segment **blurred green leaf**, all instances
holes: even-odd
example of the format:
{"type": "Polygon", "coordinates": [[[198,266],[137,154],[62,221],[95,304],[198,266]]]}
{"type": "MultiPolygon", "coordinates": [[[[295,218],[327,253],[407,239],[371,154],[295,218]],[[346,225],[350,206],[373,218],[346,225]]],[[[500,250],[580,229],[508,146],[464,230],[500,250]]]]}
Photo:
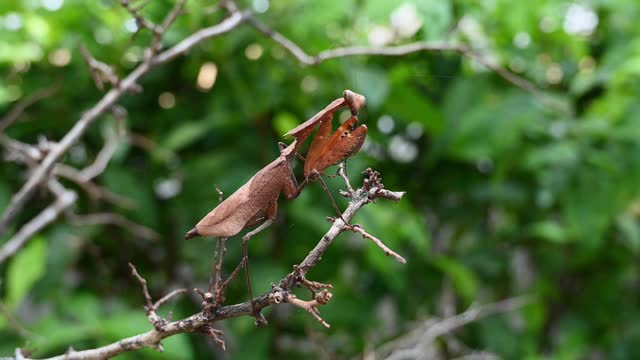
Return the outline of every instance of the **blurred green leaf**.
{"type": "Polygon", "coordinates": [[[462,296],[467,303],[470,303],[474,300],[477,293],[479,284],[477,278],[471,270],[461,263],[445,257],[439,257],[432,259],[433,265],[440,269],[445,274],[450,278],[456,291],[462,296]]]}
{"type": "Polygon", "coordinates": [[[283,135],[298,125],[300,122],[292,113],[281,112],[276,115],[274,119],[274,127],[278,134],[282,134],[283,135]]]}
{"type": "Polygon", "coordinates": [[[552,242],[559,243],[563,243],[569,240],[566,232],[563,226],[555,221],[548,220],[536,223],[532,226],[531,231],[532,235],[546,240],[552,242]]]}
{"type": "Polygon", "coordinates": [[[452,5],[450,1],[446,0],[442,1],[414,1],[422,17],[424,25],[423,26],[425,34],[425,40],[430,41],[443,40],[450,28],[453,19],[452,15],[452,5]]]}
{"type": "Polygon", "coordinates": [[[6,303],[9,308],[14,309],[23,301],[25,297],[35,284],[44,274],[46,267],[46,259],[47,247],[44,236],[35,236],[17,253],[11,261],[7,270],[7,288],[6,303]]]}
{"type": "Polygon", "coordinates": [[[205,122],[183,122],[178,125],[161,144],[158,148],[161,148],[166,151],[171,151],[173,152],[178,151],[206,135],[209,127],[205,122]]]}

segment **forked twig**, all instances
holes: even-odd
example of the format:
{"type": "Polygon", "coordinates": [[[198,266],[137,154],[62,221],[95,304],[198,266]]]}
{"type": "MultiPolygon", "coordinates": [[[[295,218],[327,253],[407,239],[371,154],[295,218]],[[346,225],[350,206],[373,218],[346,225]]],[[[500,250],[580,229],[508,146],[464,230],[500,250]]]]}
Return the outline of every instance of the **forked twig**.
{"type": "Polygon", "coordinates": [[[323,291],[317,294],[314,299],[310,301],[306,301],[299,299],[293,294],[289,293],[286,298],[286,302],[290,303],[294,305],[303,309],[309,313],[319,322],[326,328],[330,328],[330,325],[324,320],[320,317],[319,313],[318,306],[327,304],[333,295],[327,290],[323,290],[323,291]]]}

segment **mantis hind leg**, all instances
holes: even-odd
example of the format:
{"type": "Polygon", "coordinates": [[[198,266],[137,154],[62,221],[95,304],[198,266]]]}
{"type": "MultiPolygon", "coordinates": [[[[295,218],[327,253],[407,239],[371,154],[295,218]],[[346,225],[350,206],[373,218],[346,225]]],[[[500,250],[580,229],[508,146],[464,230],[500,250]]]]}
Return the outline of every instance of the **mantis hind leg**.
{"type": "Polygon", "coordinates": [[[313,177],[318,179],[322,187],[326,193],[329,198],[332,205],[338,215],[345,225],[348,225],[348,223],[344,218],[328,188],[321,175],[318,171],[314,169],[311,174],[313,177]]]}
{"type": "Polygon", "coordinates": [[[242,262],[244,263],[246,279],[250,297],[252,311],[252,315],[256,317],[256,322],[259,326],[267,322],[263,317],[259,315],[259,310],[256,311],[250,278],[250,272],[247,245],[249,239],[273,224],[277,209],[277,203],[275,199],[266,206],[264,214],[267,219],[255,229],[245,234],[242,239],[243,254],[243,258],[242,262]]]}

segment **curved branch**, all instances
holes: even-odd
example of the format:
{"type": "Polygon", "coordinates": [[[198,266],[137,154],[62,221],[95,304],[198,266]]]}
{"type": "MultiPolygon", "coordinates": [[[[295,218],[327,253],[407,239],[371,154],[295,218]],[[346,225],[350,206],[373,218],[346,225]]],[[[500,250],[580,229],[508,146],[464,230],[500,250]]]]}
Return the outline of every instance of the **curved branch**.
{"type": "Polygon", "coordinates": [[[465,45],[442,42],[415,42],[407,44],[392,46],[377,47],[357,46],[336,48],[322,51],[315,55],[310,55],[298,45],[280,33],[273,30],[265,24],[253,17],[249,17],[246,21],[259,31],[282,46],[300,62],[306,65],[313,66],[332,59],[355,56],[402,56],[419,52],[454,52],[473,60],[497,74],[511,84],[531,94],[547,106],[566,115],[573,115],[563,106],[547,96],[533,83],[527,79],[509,71],[503,67],[488,60],[465,45]]]}
{"type": "MultiPolygon", "coordinates": [[[[64,354],[48,358],[48,360],[74,360],[103,359],[112,357],[122,353],[149,347],[161,350],[160,340],[176,334],[198,332],[215,322],[239,316],[255,316],[253,306],[257,312],[271,305],[289,302],[297,306],[303,305],[310,309],[315,302],[288,301],[293,299],[291,291],[298,284],[309,283],[304,277],[309,270],[317,264],[335,238],[348,227],[341,219],[337,217],[328,231],[294,271],[281,280],[278,286],[274,286],[272,290],[261,295],[254,300],[237,304],[211,308],[210,311],[197,313],[183,319],[171,322],[159,321],[153,322],[155,328],[147,332],[126,338],[99,348],[79,351],[71,350],[64,354]]],[[[347,208],[343,213],[345,220],[350,221],[353,217],[362,207],[376,198],[386,198],[399,201],[405,193],[384,190],[375,172],[369,171],[370,178],[375,180],[369,183],[365,182],[364,188],[354,191],[350,202],[347,208]]],[[[148,308],[152,302],[146,287],[146,281],[133,269],[138,280],[143,286],[146,301],[148,308]]],[[[157,306],[165,300],[166,296],[150,308],[155,311],[157,306]]]]}
{"type": "Polygon", "coordinates": [[[138,81],[156,65],[165,63],[186,52],[198,43],[228,32],[242,23],[248,16],[244,13],[237,12],[232,14],[224,20],[216,25],[199,30],[168,49],[151,58],[150,61],[144,61],[120,82],[118,86],[111,89],[93,107],[86,111],[70,130],[34,170],[28,180],[17,193],[12,196],[9,206],[5,209],[0,220],[0,237],[4,234],[8,226],[22,209],[38,187],[46,178],[52,168],[69,149],[73,145],[74,145],[93,123],[100,116],[112,107],[128,90],[136,87],[138,81]]]}

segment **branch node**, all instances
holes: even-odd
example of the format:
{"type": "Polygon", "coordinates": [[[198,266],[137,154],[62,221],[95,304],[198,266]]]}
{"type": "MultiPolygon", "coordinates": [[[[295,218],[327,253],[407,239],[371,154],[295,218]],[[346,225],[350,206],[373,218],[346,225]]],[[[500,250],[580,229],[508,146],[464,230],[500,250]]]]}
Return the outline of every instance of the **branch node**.
{"type": "Polygon", "coordinates": [[[255,325],[259,327],[262,326],[266,326],[268,325],[268,321],[267,320],[264,316],[260,310],[256,310],[258,311],[254,314],[253,315],[255,318],[255,325]]]}
{"type": "Polygon", "coordinates": [[[199,289],[198,287],[193,290],[198,293],[201,297],[203,301],[201,302],[202,310],[203,314],[208,317],[212,315],[214,310],[218,305],[215,300],[214,294],[210,292],[205,292],[199,289]]]}
{"type": "Polygon", "coordinates": [[[106,82],[112,85],[112,87],[119,87],[121,82],[113,68],[105,63],[98,60],[93,56],[85,45],[81,44],[79,48],[82,56],[89,69],[90,72],[96,86],[101,91],[105,90],[104,83],[106,82]]]}

